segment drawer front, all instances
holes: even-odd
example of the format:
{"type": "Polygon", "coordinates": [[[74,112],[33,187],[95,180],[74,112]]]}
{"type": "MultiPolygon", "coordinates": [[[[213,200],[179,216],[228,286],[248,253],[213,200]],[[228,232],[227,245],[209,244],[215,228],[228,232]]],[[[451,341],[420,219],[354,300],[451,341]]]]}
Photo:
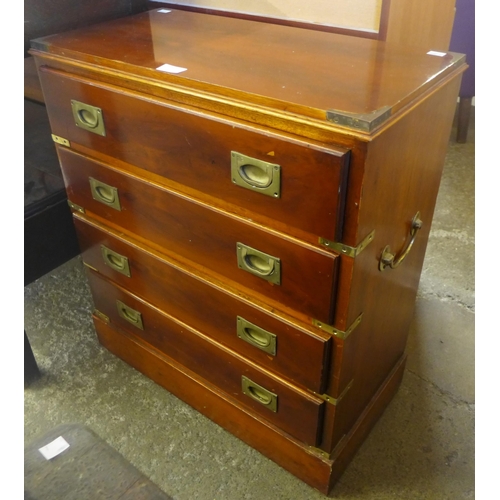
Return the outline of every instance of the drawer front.
{"type": "Polygon", "coordinates": [[[75,223],[84,262],[106,277],[183,322],[204,333],[265,368],[319,393],[324,391],[332,338],[320,331],[315,335],[259,309],[218,287],[205,281],[170,262],[144,250],[126,239],[111,232],[75,216],[75,223]],[[259,329],[274,335],[274,355],[262,347],[262,334],[259,329]],[[238,317],[247,322],[242,324],[238,325],[238,317]],[[246,327],[247,331],[239,331],[238,326],[246,327]]]}
{"type": "Polygon", "coordinates": [[[187,368],[193,371],[291,435],[310,445],[317,446],[324,402],[319,398],[298,389],[277,379],[241,357],[224,348],[203,334],[176,321],[152,307],[146,302],[115,286],[90,270],[89,279],[96,309],[108,317],[111,324],[138,336],[187,368]]]}
{"type": "Polygon", "coordinates": [[[70,200],[109,223],[115,224],[132,236],[137,237],[160,250],[177,254],[212,271],[229,280],[237,287],[243,286],[251,292],[255,292],[280,305],[297,311],[326,323],[330,323],[332,317],[337,258],[334,254],[289,240],[216,210],[137,178],[110,168],[61,146],[58,150],[70,200]]]}
{"type": "Polygon", "coordinates": [[[40,74],[53,133],[73,142],[154,173],[222,201],[247,210],[251,217],[262,222],[279,221],[283,227],[296,228],[334,241],[340,237],[345,185],[349,153],[346,149],[318,146],[271,132],[262,132],[252,127],[209,117],[194,111],[179,109],[121,89],[105,88],[96,83],[89,84],[74,78],[60,76],[57,72],[42,68],[40,74]],[[90,130],[76,124],[71,101],[100,108],[102,115],[89,118],[93,126],[96,119],[100,122],[90,130]],[[232,151],[249,158],[235,158],[233,172],[231,168],[232,151]],[[271,167],[262,166],[260,162],[271,163],[271,167]],[[276,164],[280,170],[273,170],[276,164]]]}

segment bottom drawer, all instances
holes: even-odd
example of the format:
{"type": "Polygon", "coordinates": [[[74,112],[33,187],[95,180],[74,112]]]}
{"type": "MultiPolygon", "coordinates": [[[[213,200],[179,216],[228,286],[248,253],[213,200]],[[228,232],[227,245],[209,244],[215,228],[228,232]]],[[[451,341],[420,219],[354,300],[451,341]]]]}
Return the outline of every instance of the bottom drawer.
{"type": "Polygon", "coordinates": [[[178,321],[144,301],[89,270],[88,274],[95,305],[98,311],[106,316],[111,324],[141,338],[167,355],[199,375],[292,436],[314,447],[319,444],[324,404],[323,400],[280,379],[267,372],[199,332],[178,321]]]}

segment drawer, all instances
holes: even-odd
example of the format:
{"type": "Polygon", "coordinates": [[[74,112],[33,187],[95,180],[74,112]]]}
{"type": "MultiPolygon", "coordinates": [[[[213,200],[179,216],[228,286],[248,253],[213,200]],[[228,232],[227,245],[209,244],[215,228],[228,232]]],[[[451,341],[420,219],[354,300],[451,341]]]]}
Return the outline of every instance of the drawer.
{"type": "Polygon", "coordinates": [[[120,172],[61,146],[58,150],[69,199],[89,212],[159,250],[178,255],[204,267],[231,282],[237,287],[245,287],[249,293],[256,293],[275,303],[277,307],[286,307],[326,323],[331,323],[333,311],[334,291],[338,256],[326,251],[301,243],[242,220],[136,177],[120,172]]]}
{"type": "Polygon", "coordinates": [[[83,261],[106,277],[183,322],[206,334],[268,370],[274,372],[316,392],[323,393],[332,345],[332,338],[321,331],[312,332],[248,303],[241,298],[187,271],[176,264],[138,246],[131,241],[100,226],[75,216],[75,224],[82,251],[83,261]],[[271,334],[270,349],[266,345],[266,332],[271,334]]]}
{"type": "Polygon", "coordinates": [[[215,200],[246,210],[244,215],[268,225],[270,221],[279,225],[278,229],[295,228],[331,240],[337,240],[341,237],[345,185],[347,174],[349,152],[345,149],[307,142],[270,131],[262,131],[254,126],[207,115],[195,110],[177,108],[170,104],[154,100],[150,97],[63,75],[42,66],[40,74],[53,133],[70,141],[146,170],[210,196],[215,200]],[[72,100],[100,108],[105,135],[99,135],[100,127],[88,129],[76,125],[72,108],[72,100]],[[233,152],[241,154],[234,157],[233,172],[231,166],[233,152]]]}
{"type": "Polygon", "coordinates": [[[89,270],[89,279],[95,305],[98,311],[108,317],[110,324],[138,336],[167,355],[202,377],[283,430],[298,439],[313,446],[318,444],[324,401],[281,380],[264,371],[257,366],[215,342],[210,338],[163,313],[146,302],[107,281],[89,270]]]}

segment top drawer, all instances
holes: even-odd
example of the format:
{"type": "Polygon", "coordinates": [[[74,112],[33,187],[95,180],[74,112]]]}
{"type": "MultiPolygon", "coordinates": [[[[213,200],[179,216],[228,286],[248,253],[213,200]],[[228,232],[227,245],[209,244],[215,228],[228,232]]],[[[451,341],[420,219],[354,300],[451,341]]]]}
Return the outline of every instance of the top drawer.
{"type": "Polygon", "coordinates": [[[217,203],[231,204],[232,210],[259,222],[300,237],[302,232],[332,240],[340,239],[349,152],[345,150],[307,142],[274,132],[265,131],[241,122],[231,121],[192,109],[179,107],[153,97],[74,77],[42,66],[39,72],[53,133],[70,141],[153,173],[209,196],[217,203]]]}

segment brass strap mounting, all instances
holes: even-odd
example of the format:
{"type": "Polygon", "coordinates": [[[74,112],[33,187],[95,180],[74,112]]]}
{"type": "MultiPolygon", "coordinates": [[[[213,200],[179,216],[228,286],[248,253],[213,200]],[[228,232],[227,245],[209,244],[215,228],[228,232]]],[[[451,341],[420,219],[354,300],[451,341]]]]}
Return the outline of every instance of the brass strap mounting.
{"type": "Polygon", "coordinates": [[[321,449],[317,448],[313,446],[309,446],[308,448],[311,453],[324,459],[330,459],[331,454],[321,449]]]}
{"type": "Polygon", "coordinates": [[[334,242],[321,237],[319,239],[319,243],[324,246],[341,254],[346,255],[350,257],[357,257],[366,247],[374,239],[375,231],[375,230],[368,234],[360,244],[356,247],[352,247],[339,242],[334,242]]]}
{"type": "Polygon", "coordinates": [[[354,381],[354,379],[349,382],[349,383],[339,396],[336,398],[334,398],[326,394],[315,394],[325,401],[335,406],[340,402],[351,387],[354,381]]]}
{"type": "Polygon", "coordinates": [[[53,141],[57,143],[65,146],[70,147],[70,143],[69,140],[66,139],[61,137],[54,134],[51,134],[53,141]]]}
{"type": "Polygon", "coordinates": [[[102,320],[107,323],[110,321],[108,316],[107,316],[103,313],[96,309],[94,309],[93,314],[102,320]]]}
{"type": "Polygon", "coordinates": [[[330,325],[323,323],[318,320],[313,319],[312,323],[315,326],[330,334],[335,336],[340,339],[345,340],[360,323],[362,318],[362,312],[345,332],[337,329],[330,325]]]}
{"type": "Polygon", "coordinates": [[[98,269],[97,269],[89,264],[87,262],[83,261],[83,265],[84,265],[90,269],[96,272],[98,272],[98,269]]]}
{"type": "Polygon", "coordinates": [[[74,210],[83,214],[85,213],[85,209],[82,207],[74,203],[68,199],[68,204],[70,208],[74,210]]]}

